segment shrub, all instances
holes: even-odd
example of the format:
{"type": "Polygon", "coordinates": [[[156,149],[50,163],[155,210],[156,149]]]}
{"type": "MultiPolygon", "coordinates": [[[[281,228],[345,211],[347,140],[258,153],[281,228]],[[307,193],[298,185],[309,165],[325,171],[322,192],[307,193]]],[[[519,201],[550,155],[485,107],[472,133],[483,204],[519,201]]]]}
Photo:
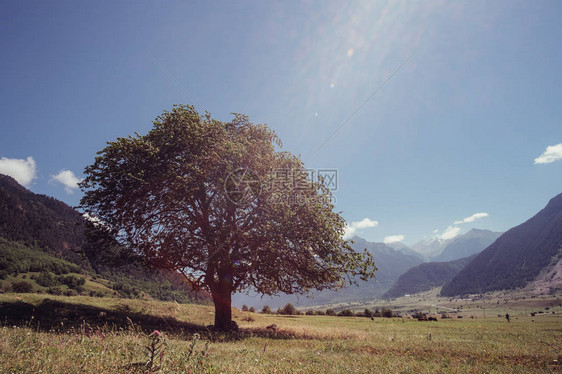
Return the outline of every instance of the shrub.
{"type": "Polygon", "coordinates": [[[343,310],[336,315],[341,316],[345,316],[347,317],[354,316],[354,313],[349,309],[345,309],[343,310]]]}
{"type": "Polygon", "coordinates": [[[67,275],[69,276],[59,276],[55,279],[60,283],[58,284],[64,284],[68,286],[69,288],[76,289],[81,286],[85,284],[85,278],[83,277],[78,277],[71,275],[67,275]]]}
{"type": "Polygon", "coordinates": [[[12,283],[12,288],[13,292],[18,293],[28,293],[32,292],[33,288],[32,284],[26,281],[18,281],[20,282],[16,282],[12,283]]]}
{"type": "Polygon", "coordinates": [[[325,311],[319,310],[317,312],[316,310],[316,315],[324,315],[327,313],[323,312],[325,311]]]}
{"type": "Polygon", "coordinates": [[[272,311],[268,305],[265,305],[262,309],[262,313],[265,314],[272,314],[272,311]]]}
{"type": "Polygon", "coordinates": [[[313,310],[307,310],[306,313],[306,315],[314,315],[315,314],[313,310]]]}
{"type": "Polygon", "coordinates": [[[51,287],[46,291],[50,294],[55,295],[62,295],[63,292],[62,291],[60,287],[51,287]]]}
{"type": "Polygon", "coordinates": [[[255,308],[254,307],[250,307],[249,310],[249,312],[254,313],[255,313],[255,308]]]}
{"type": "Polygon", "coordinates": [[[381,313],[382,317],[389,318],[393,317],[393,313],[391,309],[387,308],[384,308],[381,313]]]}
{"type": "Polygon", "coordinates": [[[284,307],[280,312],[280,314],[287,315],[294,315],[298,314],[297,310],[296,309],[291,303],[287,303],[284,307]]]}
{"type": "Polygon", "coordinates": [[[56,286],[60,284],[58,281],[50,272],[46,271],[42,271],[38,276],[34,276],[32,277],[40,286],[47,287],[51,287],[56,286]]]}
{"type": "Polygon", "coordinates": [[[365,317],[369,318],[373,317],[373,312],[367,308],[366,308],[363,313],[365,317]]]}
{"type": "Polygon", "coordinates": [[[334,310],[333,309],[329,309],[326,311],[326,315],[331,316],[336,316],[336,314],[334,310]]]}
{"type": "Polygon", "coordinates": [[[242,311],[247,312],[249,310],[247,305],[244,304],[241,309],[242,311]]]}
{"type": "Polygon", "coordinates": [[[75,290],[73,289],[69,289],[63,293],[65,294],[63,295],[68,296],[77,296],[78,294],[79,293],[75,290]]]}

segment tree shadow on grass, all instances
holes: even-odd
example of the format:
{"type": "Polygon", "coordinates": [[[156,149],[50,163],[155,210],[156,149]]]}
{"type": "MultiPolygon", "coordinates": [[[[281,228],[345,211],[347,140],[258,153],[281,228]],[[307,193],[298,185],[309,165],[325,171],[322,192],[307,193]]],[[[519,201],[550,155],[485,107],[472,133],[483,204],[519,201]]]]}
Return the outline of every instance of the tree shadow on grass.
{"type": "Polygon", "coordinates": [[[158,316],[130,311],[127,306],[115,309],[107,309],[89,305],[68,303],[56,300],[45,299],[38,305],[21,301],[13,302],[4,302],[0,304],[0,323],[6,326],[30,327],[42,331],[48,331],[63,332],[71,329],[98,328],[112,331],[136,329],[149,333],[155,330],[167,331],[176,334],[182,334],[205,333],[209,329],[204,326],[181,321],[169,316],[158,316]]]}
{"type": "Polygon", "coordinates": [[[241,340],[253,337],[259,337],[275,339],[291,339],[298,338],[290,331],[271,331],[263,327],[243,328],[238,331],[226,332],[214,331],[211,326],[205,326],[182,321],[169,316],[159,316],[135,312],[129,309],[127,305],[112,309],[103,308],[90,305],[69,303],[57,300],[45,299],[38,305],[21,301],[0,303],[0,325],[32,328],[39,331],[61,333],[71,331],[87,333],[94,330],[103,331],[141,331],[148,334],[156,330],[162,331],[179,338],[191,339],[196,332],[203,338],[213,341],[226,341],[241,340]]]}

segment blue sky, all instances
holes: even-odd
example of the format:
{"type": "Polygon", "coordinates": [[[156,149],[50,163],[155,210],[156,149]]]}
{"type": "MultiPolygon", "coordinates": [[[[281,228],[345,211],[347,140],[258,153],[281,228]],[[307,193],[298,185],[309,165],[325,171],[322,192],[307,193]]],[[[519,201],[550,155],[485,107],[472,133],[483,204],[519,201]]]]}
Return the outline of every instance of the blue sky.
{"type": "Polygon", "coordinates": [[[267,1],[61,2],[5,1],[0,4],[0,77],[0,172],[12,174],[34,192],[50,195],[77,206],[81,193],[72,187],[106,142],[136,132],[147,133],[154,118],[177,103],[193,104],[220,120],[230,121],[232,112],[246,113],[254,123],[266,123],[280,135],[285,149],[301,156],[309,168],[331,168],[339,170],[336,207],[358,235],[377,242],[392,235],[408,244],[434,236],[461,233],[473,227],[503,231],[528,219],[562,190],[562,3],[557,1],[359,2],[323,1],[267,1]]]}

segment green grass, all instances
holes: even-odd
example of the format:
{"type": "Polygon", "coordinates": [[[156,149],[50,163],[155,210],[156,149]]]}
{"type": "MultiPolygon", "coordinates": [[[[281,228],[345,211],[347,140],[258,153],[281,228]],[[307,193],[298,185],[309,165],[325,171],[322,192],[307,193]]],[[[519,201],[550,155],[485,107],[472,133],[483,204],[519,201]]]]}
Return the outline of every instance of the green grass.
{"type": "Polygon", "coordinates": [[[131,364],[146,362],[144,348],[150,341],[148,334],[155,329],[163,331],[167,345],[161,358],[157,357],[160,373],[202,372],[221,373],[431,373],[530,373],[561,372],[562,315],[556,313],[534,318],[521,316],[509,323],[503,318],[450,319],[437,322],[422,322],[399,318],[392,319],[376,318],[313,316],[283,316],[234,311],[234,318],[241,327],[238,334],[211,333],[204,327],[213,322],[213,308],[208,306],[188,305],[166,302],[83,297],[57,297],[26,294],[0,294],[0,317],[3,322],[0,338],[0,373],[112,373],[143,372],[131,364]],[[196,341],[195,354],[187,358],[196,333],[206,341],[196,341]],[[264,327],[276,323],[280,329],[278,333],[271,333],[264,327]],[[204,342],[210,342],[207,351],[204,342]]]}

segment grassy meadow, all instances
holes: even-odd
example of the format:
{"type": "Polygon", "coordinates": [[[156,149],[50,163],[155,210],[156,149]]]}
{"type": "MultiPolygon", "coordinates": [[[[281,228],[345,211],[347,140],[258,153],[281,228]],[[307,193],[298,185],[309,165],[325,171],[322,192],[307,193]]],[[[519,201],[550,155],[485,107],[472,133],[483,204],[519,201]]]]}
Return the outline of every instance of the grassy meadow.
{"type": "Polygon", "coordinates": [[[76,296],[71,297],[27,294],[0,294],[0,315],[2,322],[0,337],[0,373],[142,373],[147,372],[170,373],[537,373],[562,372],[562,314],[545,313],[539,317],[519,315],[509,323],[502,317],[453,318],[430,322],[422,322],[407,318],[377,318],[351,317],[266,315],[235,310],[234,317],[241,329],[237,334],[212,333],[205,327],[213,322],[213,307],[169,302],[76,296]],[[153,364],[147,366],[146,348],[152,342],[163,343],[160,349],[153,350],[153,364]],[[279,327],[278,332],[271,332],[265,327],[274,323],[279,327]],[[161,332],[160,337],[148,336],[154,329],[161,332]]]}

